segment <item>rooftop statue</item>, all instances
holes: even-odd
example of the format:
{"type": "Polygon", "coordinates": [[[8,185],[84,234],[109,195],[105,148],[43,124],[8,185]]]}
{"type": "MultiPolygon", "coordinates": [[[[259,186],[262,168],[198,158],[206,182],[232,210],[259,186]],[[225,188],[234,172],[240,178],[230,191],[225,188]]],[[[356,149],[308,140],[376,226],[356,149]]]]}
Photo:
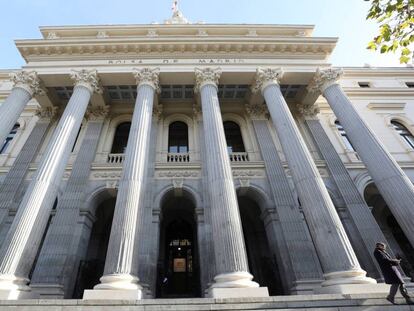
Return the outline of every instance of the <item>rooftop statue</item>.
{"type": "Polygon", "coordinates": [[[172,8],[173,14],[171,18],[167,20],[164,21],[165,24],[190,24],[190,22],[184,17],[182,13],[178,8],[178,0],[174,0],[173,3],[172,8]]]}

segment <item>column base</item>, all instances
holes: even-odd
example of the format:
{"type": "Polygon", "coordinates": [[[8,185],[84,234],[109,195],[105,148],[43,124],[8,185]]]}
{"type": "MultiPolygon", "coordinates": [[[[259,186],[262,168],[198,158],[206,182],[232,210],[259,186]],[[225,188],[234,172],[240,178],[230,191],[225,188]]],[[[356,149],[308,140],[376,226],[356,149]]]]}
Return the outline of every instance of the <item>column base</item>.
{"type": "MultiPolygon", "coordinates": [[[[372,293],[384,293],[384,286],[377,284],[376,280],[368,277],[366,277],[366,272],[360,269],[358,270],[341,271],[324,274],[325,280],[321,285],[323,286],[319,289],[315,289],[315,293],[320,294],[324,293],[329,294],[333,293],[348,294],[365,293],[363,292],[372,293]]],[[[387,292],[389,289],[389,285],[388,287],[387,292]]]]}
{"type": "Polygon", "coordinates": [[[6,300],[29,299],[33,299],[38,298],[36,294],[32,292],[30,287],[26,284],[30,281],[25,278],[17,277],[13,275],[0,275],[0,300],[6,300]]]}
{"type": "Polygon", "coordinates": [[[246,272],[234,272],[228,273],[220,274],[214,277],[214,283],[208,288],[207,297],[214,298],[220,298],[255,297],[268,297],[269,295],[267,287],[259,287],[258,283],[252,281],[253,277],[250,273],[246,272]]]}
{"type": "Polygon", "coordinates": [[[138,283],[139,279],[133,275],[127,274],[108,274],[100,278],[101,283],[95,286],[93,290],[84,290],[83,300],[87,300],[138,300],[142,299],[143,293],[142,286],[138,283]]]}

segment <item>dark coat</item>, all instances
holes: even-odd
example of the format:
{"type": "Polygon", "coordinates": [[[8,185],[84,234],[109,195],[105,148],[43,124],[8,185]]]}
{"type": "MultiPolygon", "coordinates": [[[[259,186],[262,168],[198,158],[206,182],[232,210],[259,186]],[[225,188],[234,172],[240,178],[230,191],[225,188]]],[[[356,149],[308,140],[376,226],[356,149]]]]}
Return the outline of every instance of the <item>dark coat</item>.
{"type": "Polygon", "coordinates": [[[383,275],[386,284],[403,284],[404,282],[400,273],[398,269],[399,262],[397,259],[393,259],[388,253],[377,248],[376,248],[374,252],[374,255],[379,265],[383,275]]]}

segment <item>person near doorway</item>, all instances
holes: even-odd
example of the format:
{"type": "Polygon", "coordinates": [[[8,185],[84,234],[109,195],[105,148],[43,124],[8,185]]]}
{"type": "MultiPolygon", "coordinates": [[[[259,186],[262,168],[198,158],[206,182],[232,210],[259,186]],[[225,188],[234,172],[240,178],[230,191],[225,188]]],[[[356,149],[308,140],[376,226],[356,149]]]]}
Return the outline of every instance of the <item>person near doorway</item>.
{"type": "Polygon", "coordinates": [[[386,299],[393,304],[395,304],[394,299],[398,289],[399,289],[402,295],[406,300],[407,304],[414,304],[409,295],[405,286],[404,281],[399,271],[398,267],[400,263],[401,259],[397,255],[397,258],[392,258],[391,255],[386,252],[386,243],[378,242],[374,251],[374,255],[378,263],[383,275],[386,284],[390,284],[391,285],[389,293],[386,299]]]}

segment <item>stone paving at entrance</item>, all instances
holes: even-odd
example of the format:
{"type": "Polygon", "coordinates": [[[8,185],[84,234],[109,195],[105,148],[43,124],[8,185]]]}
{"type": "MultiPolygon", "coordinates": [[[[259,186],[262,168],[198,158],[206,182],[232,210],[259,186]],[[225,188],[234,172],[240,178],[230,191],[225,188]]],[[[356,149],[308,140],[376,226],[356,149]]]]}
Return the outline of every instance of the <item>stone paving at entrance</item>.
{"type": "Polygon", "coordinates": [[[408,311],[414,311],[414,306],[406,305],[404,299],[398,297],[396,300],[397,305],[391,305],[382,295],[372,294],[336,295],[313,295],[279,296],[264,298],[205,299],[201,298],[193,299],[147,299],[136,301],[108,300],[40,300],[0,301],[0,310],[3,311],[38,311],[42,310],[55,311],[93,311],[97,310],[126,311],[191,311],[208,310],[212,311],[239,310],[267,310],[326,311],[385,311],[389,310],[408,311]]]}

